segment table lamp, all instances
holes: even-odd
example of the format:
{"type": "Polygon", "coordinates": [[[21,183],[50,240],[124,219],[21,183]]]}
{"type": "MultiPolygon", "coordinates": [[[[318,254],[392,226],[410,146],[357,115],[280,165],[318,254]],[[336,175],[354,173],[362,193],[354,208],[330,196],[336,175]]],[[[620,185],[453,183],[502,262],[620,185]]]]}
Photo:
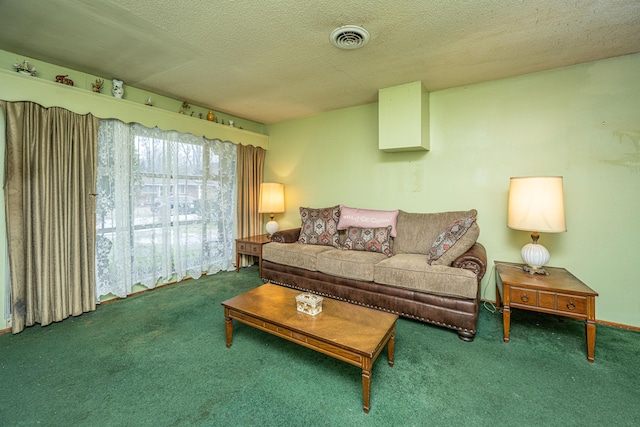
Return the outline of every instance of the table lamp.
{"type": "Polygon", "coordinates": [[[516,177],[510,179],[510,185],[508,207],[508,227],[516,230],[531,231],[532,242],[524,246],[521,251],[521,256],[527,265],[523,269],[531,274],[548,274],[543,268],[550,258],[549,251],[542,245],[538,243],[539,232],[549,233],[566,232],[563,190],[563,177],[537,177],[516,177]]]}
{"type": "Polygon", "coordinates": [[[266,232],[270,235],[278,231],[279,227],[277,222],[274,219],[274,213],[281,213],[285,211],[284,198],[284,188],[283,184],[266,182],[261,184],[260,188],[259,204],[258,213],[269,213],[270,217],[270,221],[266,225],[266,232]]]}

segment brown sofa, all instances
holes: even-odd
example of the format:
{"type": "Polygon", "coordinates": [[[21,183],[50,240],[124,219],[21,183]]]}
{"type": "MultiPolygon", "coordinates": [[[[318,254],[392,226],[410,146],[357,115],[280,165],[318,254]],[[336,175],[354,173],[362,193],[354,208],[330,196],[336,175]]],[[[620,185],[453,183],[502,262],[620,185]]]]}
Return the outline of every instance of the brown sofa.
{"type": "MultiPolygon", "coordinates": [[[[454,221],[477,213],[473,211],[418,214],[399,211],[397,219],[397,236],[391,239],[391,256],[364,251],[344,250],[340,247],[305,244],[299,242],[300,228],[280,231],[272,235],[272,242],[265,245],[262,252],[262,279],[274,283],[394,313],[409,318],[455,330],[463,341],[472,341],[475,337],[480,299],[480,282],[486,271],[486,252],[483,246],[476,241],[480,231],[476,223],[454,244],[449,252],[435,263],[430,263],[429,250],[441,231],[454,221]]],[[[340,235],[340,241],[344,243],[344,235],[340,235]]]]}

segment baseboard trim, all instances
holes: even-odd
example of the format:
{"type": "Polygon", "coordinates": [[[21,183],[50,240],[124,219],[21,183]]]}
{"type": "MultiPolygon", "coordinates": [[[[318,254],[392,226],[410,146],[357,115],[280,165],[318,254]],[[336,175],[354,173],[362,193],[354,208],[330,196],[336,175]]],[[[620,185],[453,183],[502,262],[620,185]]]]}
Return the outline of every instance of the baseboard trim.
{"type": "Polygon", "coordinates": [[[619,328],[633,331],[640,332],[640,327],[636,326],[627,325],[613,322],[601,320],[596,319],[596,324],[600,324],[619,328]]]}
{"type": "Polygon", "coordinates": [[[103,305],[111,303],[117,301],[125,300],[127,298],[159,289],[165,287],[190,280],[194,280],[192,278],[188,277],[180,281],[181,282],[175,281],[159,284],[152,288],[148,288],[139,290],[128,295],[124,298],[120,297],[115,297],[101,302],[96,305],[103,305]]]}

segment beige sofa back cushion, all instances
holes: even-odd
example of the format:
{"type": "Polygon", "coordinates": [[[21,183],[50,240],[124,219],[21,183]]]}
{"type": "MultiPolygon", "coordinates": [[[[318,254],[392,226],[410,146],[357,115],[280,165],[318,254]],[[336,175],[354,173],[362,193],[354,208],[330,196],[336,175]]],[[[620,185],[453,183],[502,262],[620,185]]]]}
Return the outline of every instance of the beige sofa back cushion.
{"type": "Polygon", "coordinates": [[[448,226],[456,220],[472,216],[477,216],[477,211],[473,209],[468,211],[456,211],[436,213],[411,213],[400,210],[397,221],[397,234],[394,240],[393,249],[393,254],[419,254],[428,255],[434,241],[439,234],[448,226]]]}

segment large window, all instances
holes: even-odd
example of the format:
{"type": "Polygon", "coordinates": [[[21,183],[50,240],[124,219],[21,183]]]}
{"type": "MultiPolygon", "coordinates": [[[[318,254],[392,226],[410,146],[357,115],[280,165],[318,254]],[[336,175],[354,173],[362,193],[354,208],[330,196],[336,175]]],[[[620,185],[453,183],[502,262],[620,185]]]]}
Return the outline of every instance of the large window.
{"type": "Polygon", "coordinates": [[[123,297],[130,293],[133,285],[138,284],[153,287],[158,283],[188,277],[198,278],[203,272],[213,272],[232,269],[236,184],[236,145],[229,143],[209,140],[188,134],[150,129],[137,124],[125,124],[116,120],[103,120],[100,125],[98,142],[98,192],[96,212],[97,238],[96,265],[97,295],[106,295],[110,293],[123,297]]]}

